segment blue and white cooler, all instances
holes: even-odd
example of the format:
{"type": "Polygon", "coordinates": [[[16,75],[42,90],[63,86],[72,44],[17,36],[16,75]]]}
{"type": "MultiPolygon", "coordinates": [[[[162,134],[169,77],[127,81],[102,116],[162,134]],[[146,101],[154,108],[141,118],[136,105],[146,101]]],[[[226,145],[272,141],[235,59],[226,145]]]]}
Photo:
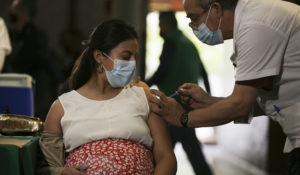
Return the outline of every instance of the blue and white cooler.
{"type": "Polygon", "coordinates": [[[23,115],[30,116],[34,116],[34,101],[33,84],[33,80],[31,76],[26,74],[19,74],[3,73],[5,74],[0,74],[0,114],[8,113],[13,114],[23,115]]]}

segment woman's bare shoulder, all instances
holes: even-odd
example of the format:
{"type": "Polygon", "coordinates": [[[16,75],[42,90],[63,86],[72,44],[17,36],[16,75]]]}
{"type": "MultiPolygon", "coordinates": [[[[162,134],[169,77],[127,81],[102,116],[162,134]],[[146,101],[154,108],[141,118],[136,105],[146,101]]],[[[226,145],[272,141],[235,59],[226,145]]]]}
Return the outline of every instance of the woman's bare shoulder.
{"type": "Polygon", "coordinates": [[[46,118],[45,125],[45,130],[50,131],[55,133],[59,133],[63,132],[61,130],[60,121],[63,115],[64,115],[64,111],[62,105],[58,99],[57,99],[51,106],[46,118]]]}
{"type": "Polygon", "coordinates": [[[140,87],[142,87],[143,88],[148,99],[149,94],[150,95],[151,95],[149,86],[144,82],[138,79],[134,81],[129,85],[140,87]]]}

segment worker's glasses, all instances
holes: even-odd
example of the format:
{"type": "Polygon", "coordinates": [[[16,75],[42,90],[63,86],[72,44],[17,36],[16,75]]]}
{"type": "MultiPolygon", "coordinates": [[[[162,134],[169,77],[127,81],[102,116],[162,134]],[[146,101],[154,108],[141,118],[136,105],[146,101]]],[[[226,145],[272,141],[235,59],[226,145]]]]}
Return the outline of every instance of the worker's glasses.
{"type": "Polygon", "coordinates": [[[196,30],[198,28],[197,24],[198,20],[202,18],[202,17],[206,12],[206,10],[205,10],[200,14],[189,14],[188,13],[187,18],[190,18],[191,22],[190,21],[189,25],[193,30],[196,30]]]}

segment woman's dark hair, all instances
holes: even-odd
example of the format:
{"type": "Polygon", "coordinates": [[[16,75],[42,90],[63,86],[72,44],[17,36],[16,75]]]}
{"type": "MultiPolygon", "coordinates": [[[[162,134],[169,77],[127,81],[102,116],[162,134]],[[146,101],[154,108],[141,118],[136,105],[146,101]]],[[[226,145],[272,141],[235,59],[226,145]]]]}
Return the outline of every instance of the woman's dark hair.
{"type": "Polygon", "coordinates": [[[86,47],[82,53],[76,61],[71,74],[70,79],[70,89],[77,89],[84,85],[88,81],[92,75],[96,71],[98,64],[95,60],[93,56],[93,50],[99,50],[108,54],[110,54],[111,50],[119,44],[124,41],[132,39],[137,39],[137,34],[133,27],[127,24],[123,21],[114,19],[115,20],[109,20],[104,22],[96,27],[91,34],[88,41],[85,42],[86,47]]]}

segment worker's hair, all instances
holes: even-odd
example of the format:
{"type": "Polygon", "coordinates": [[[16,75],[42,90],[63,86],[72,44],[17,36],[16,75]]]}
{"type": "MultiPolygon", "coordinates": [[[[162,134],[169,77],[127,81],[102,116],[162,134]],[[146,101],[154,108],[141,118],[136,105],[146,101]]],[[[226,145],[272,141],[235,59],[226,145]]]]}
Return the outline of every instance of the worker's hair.
{"type": "Polygon", "coordinates": [[[176,14],[172,11],[162,11],[161,13],[160,11],[159,18],[160,22],[166,23],[167,24],[173,28],[177,28],[177,21],[175,15],[176,14]]]}
{"type": "Polygon", "coordinates": [[[221,4],[221,5],[224,10],[229,9],[234,9],[236,7],[238,0],[197,0],[197,5],[198,5],[205,10],[208,10],[210,6],[213,2],[217,2],[221,4]]]}

